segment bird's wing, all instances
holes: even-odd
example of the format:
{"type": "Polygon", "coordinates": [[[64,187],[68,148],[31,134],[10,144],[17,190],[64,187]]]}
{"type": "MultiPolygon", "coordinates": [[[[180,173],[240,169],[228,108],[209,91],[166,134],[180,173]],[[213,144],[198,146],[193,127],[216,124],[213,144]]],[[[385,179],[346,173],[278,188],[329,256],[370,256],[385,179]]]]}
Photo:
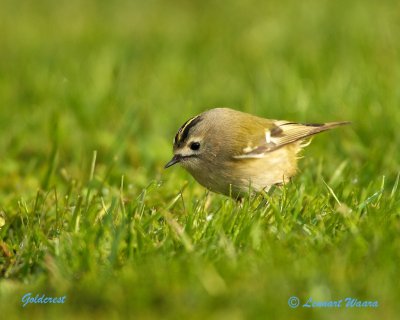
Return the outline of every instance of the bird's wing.
{"type": "Polygon", "coordinates": [[[304,124],[285,121],[276,121],[271,122],[264,126],[264,132],[260,132],[259,128],[257,133],[253,135],[253,139],[242,149],[240,153],[234,156],[235,159],[257,158],[261,158],[265,156],[265,154],[273,151],[289,144],[306,139],[306,138],[316,134],[342,125],[349,124],[349,122],[334,122],[318,124],[304,124]]]}

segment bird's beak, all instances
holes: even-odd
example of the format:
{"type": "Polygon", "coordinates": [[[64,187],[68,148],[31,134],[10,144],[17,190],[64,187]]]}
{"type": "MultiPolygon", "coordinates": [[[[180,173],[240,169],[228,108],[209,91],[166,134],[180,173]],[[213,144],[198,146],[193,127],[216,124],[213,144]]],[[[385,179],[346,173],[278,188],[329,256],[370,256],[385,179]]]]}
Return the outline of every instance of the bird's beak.
{"type": "Polygon", "coordinates": [[[182,158],[182,156],[178,154],[176,155],[174,155],[172,159],[164,166],[164,169],[168,168],[173,165],[177,163],[179,163],[182,158]]]}

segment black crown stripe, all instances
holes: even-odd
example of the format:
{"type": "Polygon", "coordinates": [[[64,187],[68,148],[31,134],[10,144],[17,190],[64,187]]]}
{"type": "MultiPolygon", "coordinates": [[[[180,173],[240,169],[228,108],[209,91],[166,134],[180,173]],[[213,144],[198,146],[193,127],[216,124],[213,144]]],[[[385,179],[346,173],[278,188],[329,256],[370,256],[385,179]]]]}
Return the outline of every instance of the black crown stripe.
{"type": "Polygon", "coordinates": [[[175,137],[174,142],[175,144],[183,143],[181,142],[185,141],[188,136],[190,129],[193,127],[203,119],[199,116],[197,116],[192,118],[191,118],[184,123],[179,130],[175,137]]]}

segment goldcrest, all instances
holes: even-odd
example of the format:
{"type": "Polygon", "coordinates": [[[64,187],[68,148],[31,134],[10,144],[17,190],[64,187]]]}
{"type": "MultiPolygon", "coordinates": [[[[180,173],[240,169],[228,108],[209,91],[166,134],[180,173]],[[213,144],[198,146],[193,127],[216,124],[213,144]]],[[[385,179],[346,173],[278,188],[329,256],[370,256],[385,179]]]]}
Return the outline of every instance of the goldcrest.
{"type": "Polygon", "coordinates": [[[202,185],[212,191],[236,198],[241,197],[250,191],[267,191],[272,185],[281,184],[287,181],[297,173],[297,162],[301,149],[308,145],[307,138],[318,133],[349,123],[350,122],[334,122],[318,124],[304,124],[281,120],[272,120],[259,117],[227,108],[216,108],[204,112],[190,119],[183,124],[175,136],[173,143],[173,158],[164,166],[167,168],[175,164],[180,164],[202,185]]]}

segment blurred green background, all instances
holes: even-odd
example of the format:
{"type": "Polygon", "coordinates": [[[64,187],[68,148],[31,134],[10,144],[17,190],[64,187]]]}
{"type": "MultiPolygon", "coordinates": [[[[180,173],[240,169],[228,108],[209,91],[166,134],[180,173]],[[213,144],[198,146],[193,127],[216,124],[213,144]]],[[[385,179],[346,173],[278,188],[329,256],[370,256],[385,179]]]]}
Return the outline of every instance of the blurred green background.
{"type": "Polygon", "coordinates": [[[59,316],[85,318],[93,314],[103,318],[138,317],[241,319],[246,318],[319,319],[392,317],[398,313],[399,291],[390,280],[399,264],[399,200],[396,181],[399,172],[400,120],[400,4],[396,1],[274,1],[49,1],[0,1],[0,234],[2,238],[0,254],[0,306],[12,316],[59,316]],[[172,137],[186,119],[211,107],[226,106],[271,118],[310,122],[349,120],[354,124],[316,138],[301,165],[303,173],[289,189],[301,199],[294,207],[293,224],[300,223],[298,215],[308,210],[316,215],[303,223],[310,228],[316,223],[315,233],[308,237],[291,225],[278,236],[269,230],[276,224],[272,220],[265,226],[261,214],[237,243],[232,238],[242,232],[241,225],[227,233],[222,222],[207,236],[204,219],[192,226],[205,227],[201,236],[190,230],[190,213],[207,218],[209,212],[227,211],[227,218],[239,209],[236,204],[220,196],[208,196],[183,170],[176,168],[163,172],[163,165],[171,158],[172,137]],[[287,298],[300,292],[302,300],[311,295],[334,298],[357,292],[366,299],[380,299],[381,307],[376,310],[292,310],[287,305],[287,298]],[[20,297],[29,290],[71,297],[64,306],[20,306],[20,297]],[[330,182],[348,208],[363,210],[370,205],[375,218],[352,218],[352,212],[337,206],[321,179],[330,182]],[[332,204],[332,214],[350,214],[349,221],[333,220],[325,223],[328,232],[314,221],[332,204]],[[119,256],[131,236],[139,242],[132,256],[119,256]],[[184,228],[195,249],[172,234],[182,235],[173,221],[175,216],[184,228]],[[130,222],[140,211],[141,240],[133,235],[130,222]],[[96,225],[102,207],[116,215],[104,225],[96,225]],[[171,211],[168,206],[182,190],[185,202],[171,211]],[[264,243],[256,250],[246,244],[254,240],[264,243]],[[171,230],[164,238],[151,232],[171,230]],[[92,166],[94,150],[96,154],[96,167],[92,166]],[[164,209],[174,214],[170,220],[164,209]],[[118,232],[121,225],[128,229],[118,232]]]}

